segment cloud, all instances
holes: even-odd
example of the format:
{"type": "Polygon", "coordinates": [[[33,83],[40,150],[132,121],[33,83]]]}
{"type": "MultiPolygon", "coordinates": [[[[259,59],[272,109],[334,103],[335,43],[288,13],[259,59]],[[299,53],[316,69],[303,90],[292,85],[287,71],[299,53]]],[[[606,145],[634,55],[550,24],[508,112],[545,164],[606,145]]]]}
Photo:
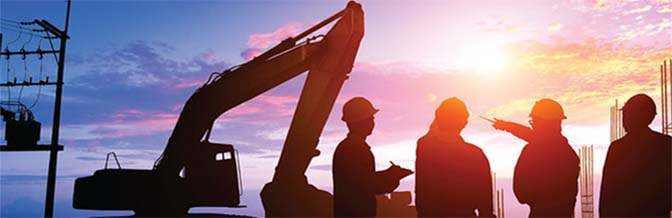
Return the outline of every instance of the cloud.
{"type": "Polygon", "coordinates": [[[475,23],[476,26],[483,30],[487,32],[503,33],[507,33],[518,32],[524,29],[527,26],[524,24],[513,24],[505,22],[504,19],[497,17],[491,17],[493,18],[485,19],[481,20],[475,23]]]}
{"type": "MultiPolygon", "coordinates": [[[[46,184],[47,180],[47,175],[32,175],[10,174],[4,174],[0,176],[0,184],[5,185],[16,185],[39,184],[46,184]]],[[[81,175],[59,175],[57,179],[72,179],[83,176],[81,175]]]]}
{"type": "MultiPolygon", "coordinates": [[[[74,63],[76,77],[72,78],[73,85],[89,87],[93,89],[115,85],[125,86],[130,88],[137,87],[150,87],[154,88],[171,87],[187,82],[204,81],[211,72],[220,72],[227,68],[230,64],[219,60],[214,52],[208,51],[198,54],[186,59],[169,58],[168,54],[175,54],[174,48],[164,43],[143,41],[134,41],[120,46],[114,46],[102,49],[104,51],[91,54],[87,62],[79,63],[74,63]]],[[[177,86],[183,88],[185,86],[177,86]]]]}
{"type": "Polygon", "coordinates": [[[0,210],[0,215],[4,217],[39,217],[44,215],[38,208],[43,208],[43,204],[30,198],[26,197],[22,197],[15,200],[11,202],[5,203],[3,202],[2,206],[2,210],[0,210]]]}
{"type": "MultiPolygon", "coordinates": [[[[44,199],[37,200],[30,197],[23,196],[9,201],[2,201],[0,206],[3,210],[0,210],[0,216],[5,217],[42,217],[44,214],[42,208],[44,208],[44,199]]],[[[133,211],[105,211],[83,210],[77,210],[72,207],[72,198],[71,196],[64,199],[55,199],[54,206],[54,217],[88,217],[111,216],[123,217],[132,215],[133,211]]]]}
{"type": "Polygon", "coordinates": [[[272,45],[276,44],[285,39],[293,36],[306,29],[312,25],[311,23],[292,22],[286,24],[282,26],[270,33],[265,33],[253,34],[249,36],[248,41],[248,45],[252,47],[259,48],[267,48],[272,45]]]}
{"type": "MultiPolygon", "coordinates": [[[[230,65],[217,59],[217,55],[211,51],[196,53],[191,58],[181,59],[173,57],[175,50],[164,43],[157,42],[135,41],[124,45],[104,47],[103,52],[86,55],[88,60],[71,64],[71,77],[67,78],[69,97],[78,100],[64,104],[64,121],[61,127],[61,141],[70,149],[89,152],[94,155],[104,156],[106,152],[124,149],[135,149],[152,151],[152,155],[145,155],[144,159],[152,161],[164,147],[176,122],[183,104],[196,88],[200,86],[213,71],[221,71],[230,65]]],[[[235,144],[242,153],[258,154],[267,151],[277,152],[281,147],[285,137],[279,135],[260,139],[261,133],[288,127],[303,84],[304,75],[291,80],[287,83],[249,101],[225,113],[216,123],[213,139],[219,142],[235,144]]],[[[72,157],[81,161],[96,161],[99,159],[86,156],[72,157]]],[[[135,157],[131,163],[138,163],[142,157],[135,157]]],[[[49,120],[45,120],[42,125],[49,125],[49,120]]],[[[50,130],[46,130],[42,135],[47,135],[50,130]]]]}
{"type": "Polygon", "coordinates": [[[640,13],[646,12],[652,9],[654,7],[650,5],[646,5],[644,6],[639,8],[635,8],[625,11],[622,12],[623,15],[635,14],[640,13]]]}
{"type": "Polygon", "coordinates": [[[659,13],[668,13],[672,12],[672,8],[671,8],[670,4],[664,4],[663,6],[659,7],[660,8],[656,11],[659,13]]]}
{"type": "Polygon", "coordinates": [[[241,54],[240,54],[243,59],[247,61],[251,60],[255,57],[260,55],[261,53],[262,55],[263,50],[258,48],[250,48],[241,52],[241,54]]]}
{"type": "Polygon", "coordinates": [[[550,31],[557,31],[561,30],[564,26],[562,24],[558,23],[553,23],[555,24],[551,24],[547,26],[547,29],[550,31]]]}
{"type": "Polygon", "coordinates": [[[188,88],[199,87],[203,85],[205,83],[202,81],[185,81],[175,84],[174,88],[181,89],[188,88]]]}
{"type": "Polygon", "coordinates": [[[644,25],[638,25],[633,28],[627,29],[623,31],[616,34],[615,41],[625,41],[635,39],[641,37],[647,37],[652,36],[665,31],[667,28],[668,32],[671,27],[672,29],[672,20],[668,19],[664,19],[656,23],[651,23],[644,25]]]}
{"type": "Polygon", "coordinates": [[[258,158],[271,159],[275,159],[279,158],[279,155],[275,154],[270,154],[272,155],[264,155],[258,156],[258,158]]]}
{"type": "Polygon", "coordinates": [[[332,165],[330,164],[325,164],[321,165],[312,165],[311,164],[310,169],[313,169],[318,170],[331,172],[332,168],[332,165]]]}
{"type": "Polygon", "coordinates": [[[292,22],[283,25],[270,33],[261,33],[251,34],[248,38],[248,43],[247,43],[250,48],[246,49],[241,52],[241,57],[245,60],[250,60],[259,55],[266,49],[272,46],[281,42],[281,41],[294,36],[305,30],[315,23],[311,23],[292,22]]]}
{"type": "Polygon", "coordinates": [[[669,1],[608,1],[572,1],[562,4],[569,4],[569,8],[575,9],[576,16],[580,17],[579,21],[563,21],[568,29],[563,31],[564,34],[571,34],[575,36],[577,42],[597,38],[610,39],[617,43],[623,43],[629,46],[663,44],[669,40],[669,34],[658,34],[661,32],[665,33],[670,19],[669,6],[669,1]],[[583,27],[581,29],[571,28],[579,25],[583,27]],[[596,7],[589,6],[594,3],[596,7]]]}
{"type": "Polygon", "coordinates": [[[576,122],[598,123],[602,120],[609,120],[606,116],[608,107],[615,99],[623,100],[632,95],[641,92],[648,93],[655,97],[658,93],[657,88],[658,81],[657,66],[659,60],[663,60],[670,49],[651,47],[636,47],[632,48],[622,47],[606,41],[594,40],[582,43],[556,43],[550,44],[538,42],[524,42],[514,46],[520,56],[516,57],[518,61],[518,70],[525,73],[524,77],[529,78],[533,85],[529,87],[534,94],[526,98],[518,98],[492,109],[489,113],[496,114],[512,114],[515,110],[519,117],[527,112],[535,99],[543,97],[551,97],[561,102],[576,122]],[[595,111],[598,107],[603,110],[595,111]]]}

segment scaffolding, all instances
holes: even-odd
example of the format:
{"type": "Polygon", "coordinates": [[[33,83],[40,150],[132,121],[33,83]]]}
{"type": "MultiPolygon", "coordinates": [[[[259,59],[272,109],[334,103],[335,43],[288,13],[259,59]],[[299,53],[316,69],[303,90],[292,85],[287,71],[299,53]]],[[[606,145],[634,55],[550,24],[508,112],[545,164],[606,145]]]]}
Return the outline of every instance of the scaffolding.
{"type": "Polygon", "coordinates": [[[500,218],[504,218],[505,217],[504,204],[504,189],[500,189],[496,191],[497,195],[496,194],[497,199],[496,204],[497,205],[496,210],[496,217],[500,218]]]}
{"type": "Polygon", "coordinates": [[[669,85],[672,85],[672,78],[671,74],[672,74],[671,70],[672,66],[672,59],[668,60],[664,60],[662,65],[660,67],[660,75],[661,97],[661,132],[664,134],[669,135],[672,130],[672,126],[670,122],[670,114],[672,114],[669,107],[672,103],[669,97],[671,89],[669,85]]]}
{"type": "Polygon", "coordinates": [[[582,146],[579,151],[580,161],[580,185],[581,207],[581,218],[590,218],[594,217],[594,210],[593,173],[594,166],[593,161],[593,145],[588,146],[582,146]]]}
{"type": "Polygon", "coordinates": [[[502,189],[497,189],[497,185],[496,181],[497,177],[495,172],[491,172],[492,176],[492,180],[493,200],[493,214],[494,214],[499,218],[504,218],[505,214],[504,213],[504,190],[502,189]]]}
{"type": "Polygon", "coordinates": [[[612,142],[624,136],[625,134],[622,121],[622,112],[620,109],[619,105],[618,100],[615,100],[615,104],[614,105],[610,107],[610,141],[612,142]]]}

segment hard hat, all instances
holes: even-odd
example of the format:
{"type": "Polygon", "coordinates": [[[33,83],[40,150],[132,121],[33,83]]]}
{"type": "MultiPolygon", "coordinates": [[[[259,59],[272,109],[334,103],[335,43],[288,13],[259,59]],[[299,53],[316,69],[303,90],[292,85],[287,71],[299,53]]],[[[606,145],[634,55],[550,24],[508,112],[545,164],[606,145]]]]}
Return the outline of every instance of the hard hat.
{"type": "Polygon", "coordinates": [[[374,108],[371,102],[365,98],[361,97],[354,97],[346,102],[343,106],[342,120],[346,122],[353,122],[365,119],[372,116],[380,110],[374,108]]]}
{"type": "Polygon", "coordinates": [[[440,119],[444,119],[467,118],[469,115],[465,104],[460,99],[455,97],[451,97],[451,98],[444,100],[439,107],[435,110],[435,116],[440,119]]]}
{"type": "Polygon", "coordinates": [[[656,107],[653,99],[647,95],[645,94],[640,93],[635,95],[628,99],[624,105],[621,109],[623,111],[631,111],[648,115],[653,115],[657,114],[656,109],[656,107]]]}
{"type": "Polygon", "coordinates": [[[567,118],[564,114],[564,111],[561,105],[557,102],[551,99],[544,98],[536,102],[535,103],[529,116],[533,118],[538,118],[546,120],[562,120],[567,118]]]}

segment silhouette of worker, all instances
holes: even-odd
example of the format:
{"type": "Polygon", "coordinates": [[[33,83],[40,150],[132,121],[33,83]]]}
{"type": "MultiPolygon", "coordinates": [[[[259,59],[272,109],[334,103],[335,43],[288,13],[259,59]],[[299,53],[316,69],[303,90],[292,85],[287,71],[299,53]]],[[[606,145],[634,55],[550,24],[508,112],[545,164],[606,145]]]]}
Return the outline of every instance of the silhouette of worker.
{"type": "Polygon", "coordinates": [[[435,118],[428,133],[419,139],[417,143],[416,174],[415,186],[416,198],[416,209],[419,217],[493,217],[492,188],[491,172],[488,159],[480,148],[463,140],[460,133],[466,125],[469,114],[464,103],[457,98],[449,98],[441,103],[435,113],[435,118]]]}
{"type": "Polygon", "coordinates": [[[347,137],[338,145],[334,154],[333,163],[334,201],[334,217],[372,217],[376,216],[376,194],[390,193],[398,187],[400,177],[394,176],[393,173],[398,173],[401,168],[397,166],[393,166],[384,171],[378,172],[375,171],[375,159],[365,139],[371,134],[374,127],[374,114],[378,111],[367,99],[360,97],[355,97],[346,102],[343,107],[343,115],[342,120],[346,122],[349,130],[347,137]]]}
{"type": "Polygon", "coordinates": [[[629,99],[622,108],[623,116],[623,126],[627,134],[623,137],[611,143],[607,155],[604,166],[599,207],[599,213],[601,217],[670,217],[672,184],[671,177],[671,152],[672,142],[671,137],[651,130],[649,126],[656,114],[656,108],[653,99],[644,94],[637,94],[629,99]]]}
{"type": "Polygon", "coordinates": [[[561,132],[562,120],[566,119],[563,109],[559,103],[550,99],[541,99],[535,103],[530,114],[531,119],[529,122],[532,128],[515,123],[496,119],[493,126],[497,129],[506,131],[528,142],[522,151],[514,170],[513,186],[515,195],[520,203],[528,204],[530,208],[529,217],[573,217],[578,187],[577,181],[579,174],[579,159],[577,155],[561,132]]]}

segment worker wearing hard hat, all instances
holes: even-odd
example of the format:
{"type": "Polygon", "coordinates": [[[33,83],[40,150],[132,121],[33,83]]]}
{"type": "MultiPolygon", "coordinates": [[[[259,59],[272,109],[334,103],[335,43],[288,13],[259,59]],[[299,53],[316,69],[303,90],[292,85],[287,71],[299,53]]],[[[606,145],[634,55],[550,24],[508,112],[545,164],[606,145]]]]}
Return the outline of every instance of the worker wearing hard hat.
{"type": "Polygon", "coordinates": [[[656,114],[656,107],[653,99],[644,94],[637,94],[629,99],[622,109],[622,120],[626,135],[610,144],[604,166],[600,196],[599,213],[601,217],[669,217],[671,208],[672,183],[671,174],[672,137],[653,131],[649,127],[656,114]]]}
{"type": "Polygon", "coordinates": [[[466,125],[469,114],[464,103],[457,98],[449,98],[441,103],[435,112],[435,118],[427,134],[420,138],[417,143],[416,158],[416,174],[415,187],[416,199],[415,203],[418,217],[477,217],[477,211],[479,217],[493,216],[492,191],[492,182],[489,161],[481,149],[477,146],[464,141],[460,134],[466,125]]]}
{"type": "Polygon", "coordinates": [[[374,127],[374,114],[379,111],[366,99],[362,97],[355,97],[346,102],[343,107],[343,114],[342,119],[347,125],[349,132],[346,138],[338,145],[334,154],[333,162],[334,202],[334,217],[376,217],[376,194],[390,193],[398,187],[400,179],[411,174],[410,170],[403,169],[398,166],[394,165],[384,171],[378,172],[375,171],[375,159],[365,139],[371,134],[374,127]]]}
{"type": "Polygon", "coordinates": [[[559,102],[549,99],[541,99],[535,103],[530,114],[531,120],[529,121],[531,128],[515,123],[497,119],[493,125],[497,129],[507,131],[529,143],[523,149],[514,170],[513,187],[515,195],[520,203],[528,204],[530,208],[530,217],[573,217],[578,187],[577,181],[579,174],[579,159],[577,155],[561,132],[562,128],[562,120],[567,119],[559,102]]]}

